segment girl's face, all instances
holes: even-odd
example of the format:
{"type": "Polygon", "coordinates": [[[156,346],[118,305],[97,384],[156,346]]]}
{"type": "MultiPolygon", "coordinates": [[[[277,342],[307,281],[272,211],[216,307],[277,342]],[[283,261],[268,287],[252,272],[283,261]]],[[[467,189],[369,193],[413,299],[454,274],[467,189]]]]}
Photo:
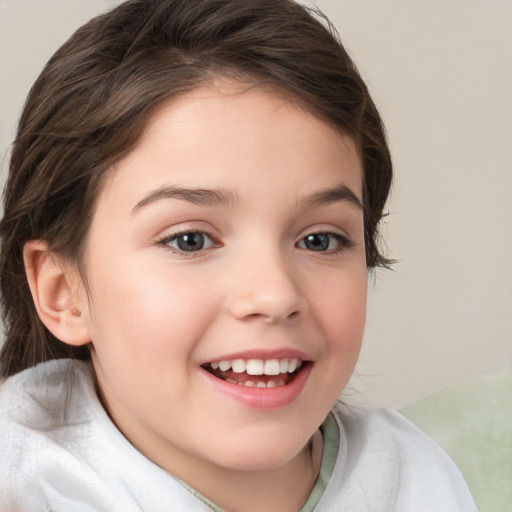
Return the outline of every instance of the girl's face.
{"type": "Polygon", "coordinates": [[[135,447],[156,463],[190,483],[205,468],[232,470],[265,470],[281,467],[296,458],[324,419],[353,372],[360,348],[365,320],[367,274],[363,230],[361,162],[354,141],[288,101],[258,89],[244,90],[229,87],[223,92],[205,87],[164,104],[156,113],[137,147],[116,166],[101,192],[92,223],[85,256],[89,298],[83,315],[92,341],[92,357],[102,400],[113,420],[135,447]]]}

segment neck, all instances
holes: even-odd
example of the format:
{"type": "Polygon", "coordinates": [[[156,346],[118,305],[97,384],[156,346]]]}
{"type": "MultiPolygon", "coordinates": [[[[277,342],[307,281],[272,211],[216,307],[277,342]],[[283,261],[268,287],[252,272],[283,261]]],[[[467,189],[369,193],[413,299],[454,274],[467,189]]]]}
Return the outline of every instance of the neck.
{"type": "Polygon", "coordinates": [[[227,512],[261,512],[271,510],[279,510],[283,512],[297,512],[307,499],[315,483],[319,473],[323,446],[321,431],[316,431],[308,444],[288,463],[282,467],[266,471],[232,471],[219,468],[214,472],[209,474],[207,478],[195,478],[194,489],[227,512]]]}

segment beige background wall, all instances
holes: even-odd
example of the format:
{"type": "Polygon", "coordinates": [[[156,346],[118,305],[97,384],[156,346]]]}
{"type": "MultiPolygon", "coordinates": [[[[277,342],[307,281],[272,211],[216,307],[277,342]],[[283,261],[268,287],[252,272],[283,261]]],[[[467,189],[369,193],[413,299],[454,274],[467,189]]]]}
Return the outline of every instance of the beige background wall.
{"type": "MultiPolygon", "coordinates": [[[[370,293],[368,324],[363,352],[353,386],[374,403],[399,405],[437,388],[512,361],[512,157],[512,0],[318,0],[316,4],[329,15],[369,84],[386,123],[397,170],[386,233],[390,255],[400,259],[393,272],[378,272],[370,293]]],[[[82,22],[116,2],[107,0],[0,0],[0,151],[5,171],[8,147],[13,137],[16,121],[30,85],[53,52],[82,22]]]]}

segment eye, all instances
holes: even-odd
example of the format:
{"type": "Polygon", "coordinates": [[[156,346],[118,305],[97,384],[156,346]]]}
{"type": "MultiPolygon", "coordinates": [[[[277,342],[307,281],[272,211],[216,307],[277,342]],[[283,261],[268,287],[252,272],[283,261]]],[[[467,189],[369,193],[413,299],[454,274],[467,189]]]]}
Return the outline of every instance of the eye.
{"type": "Polygon", "coordinates": [[[336,233],[312,233],[303,238],[297,243],[297,247],[300,248],[316,252],[338,252],[351,246],[351,242],[345,237],[336,233]]]}
{"type": "Polygon", "coordinates": [[[209,235],[203,232],[195,231],[191,231],[167,236],[158,243],[169,247],[179,252],[195,252],[208,249],[215,246],[215,243],[209,235]]]}

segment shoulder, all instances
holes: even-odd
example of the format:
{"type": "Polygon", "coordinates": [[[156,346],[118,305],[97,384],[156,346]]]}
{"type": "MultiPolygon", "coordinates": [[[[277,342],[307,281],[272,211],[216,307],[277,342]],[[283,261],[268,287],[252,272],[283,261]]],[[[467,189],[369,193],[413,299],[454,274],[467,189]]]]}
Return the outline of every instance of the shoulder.
{"type": "Polygon", "coordinates": [[[128,510],[150,510],[154,512],[166,512],[169,503],[173,503],[181,510],[205,510],[206,506],[168,474],[137,451],[113,424],[96,396],[93,373],[89,364],[79,361],[62,360],[44,363],[10,378],[0,385],[0,510],[23,511],[57,510],[61,511],[104,510],[111,512],[124,512],[128,510]]]}
{"type": "Polygon", "coordinates": [[[9,378],[0,384],[0,440],[2,456],[0,460],[0,504],[12,496],[23,495],[28,501],[32,492],[30,481],[32,477],[38,478],[41,473],[41,461],[49,460],[82,428],[70,429],[71,425],[86,425],[90,420],[82,391],[85,386],[93,387],[93,379],[87,363],[69,360],[57,360],[38,365],[9,378]]]}
{"type": "MultiPolygon", "coordinates": [[[[411,512],[419,510],[426,510],[442,512],[473,511],[477,510],[469,491],[459,471],[451,460],[434,441],[395,411],[388,409],[361,410],[338,406],[333,412],[337,420],[340,431],[340,452],[338,456],[340,463],[332,477],[338,481],[333,486],[342,489],[343,501],[360,508],[363,502],[368,507],[361,510],[377,511],[394,510],[398,512],[411,512]]],[[[336,502],[335,494],[339,496],[341,492],[337,492],[332,495],[336,502]]]]}
{"type": "Polygon", "coordinates": [[[82,392],[83,386],[93,386],[93,380],[92,373],[87,363],[79,361],[63,359],[46,362],[24,371],[8,379],[1,384],[0,391],[0,411],[2,422],[46,431],[55,429],[67,425],[69,416],[83,415],[82,392]]]}
{"type": "Polygon", "coordinates": [[[366,409],[360,409],[338,406],[334,411],[335,416],[342,425],[346,435],[351,445],[359,445],[362,441],[368,449],[386,448],[405,457],[412,456],[416,457],[418,450],[426,450],[436,456],[444,456],[444,454],[433,440],[432,440],[418,428],[394,410],[386,408],[366,409]]]}

